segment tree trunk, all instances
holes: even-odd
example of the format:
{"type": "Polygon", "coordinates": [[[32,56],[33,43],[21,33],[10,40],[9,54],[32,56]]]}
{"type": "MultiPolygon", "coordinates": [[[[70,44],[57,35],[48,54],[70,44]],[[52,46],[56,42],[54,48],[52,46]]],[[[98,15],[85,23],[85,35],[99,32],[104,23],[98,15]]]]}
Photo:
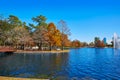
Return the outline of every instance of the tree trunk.
{"type": "Polygon", "coordinates": [[[42,51],[42,42],[38,45],[40,51],[41,49],[42,51]]]}
{"type": "Polygon", "coordinates": [[[62,50],[64,50],[64,45],[62,41],[62,50]]]}
{"type": "Polygon", "coordinates": [[[49,46],[50,46],[50,52],[52,49],[51,42],[49,46]]]}

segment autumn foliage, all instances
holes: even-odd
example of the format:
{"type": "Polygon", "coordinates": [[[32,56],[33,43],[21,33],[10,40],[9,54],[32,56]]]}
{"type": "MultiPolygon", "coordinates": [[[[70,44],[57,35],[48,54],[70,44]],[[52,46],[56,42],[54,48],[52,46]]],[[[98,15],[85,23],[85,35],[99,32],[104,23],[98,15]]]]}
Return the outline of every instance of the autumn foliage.
{"type": "Polygon", "coordinates": [[[21,21],[19,18],[13,15],[11,15],[7,18],[9,19],[0,19],[0,45],[8,46],[8,45],[12,46],[17,49],[21,49],[25,50],[27,48],[31,49],[32,47],[37,46],[39,50],[44,50],[45,47],[45,50],[53,50],[58,48],[69,47],[71,46],[71,41],[69,40],[69,36],[68,34],[70,30],[68,28],[64,21],[62,19],[61,28],[63,29],[62,31],[59,29],[57,27],[54,23],[46,23],[47,18],[46,17],[41,15],[39,16],[33,17],[32,19],[34,23],[29,23],[29,25],[26,25],[26,23],[21,21]]]}
{"type": "Polygon", "coordinates": [[[78,48],[81,47],[81,44],[79,40],[75,40],[73,41],[72,42],[72,47],[78,48]]]}
{"type": "Polygon", "coordinates": [[[95,47],[105,47],[104,41],[102,39],[102,41],[98,38],[100,37],[95,37],[94,41],[95,47]]]}
{"type": "Polygon", "coordinates": [[[96,47],[105,47],[105,45],[103,41],[98,40],[96,44],[96,47]]]}

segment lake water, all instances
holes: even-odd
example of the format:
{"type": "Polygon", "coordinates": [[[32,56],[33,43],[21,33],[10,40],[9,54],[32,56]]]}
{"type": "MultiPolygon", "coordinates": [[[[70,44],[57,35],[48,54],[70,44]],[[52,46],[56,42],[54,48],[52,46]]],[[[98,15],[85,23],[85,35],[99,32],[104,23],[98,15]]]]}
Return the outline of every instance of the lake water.
{"type": "Polygon", "coordinates": [[[65,80],[69,80],[73,79],[77,80],[82,79],[91,79],[89,80],[96,79],[105,79],[109,80],[114,79],[120,79],[120,51],[119,49],[105,48],[82,48],[78,49],[71,49],[69,53],[48,53],[38,54],[34,53],[28,54],[20,53],[22,54],[9,54],[1,55],[0,58],[0,76],[8,76],[21,77],[28,78],[26,77],[37,78],[47,78],[65,80]]]}

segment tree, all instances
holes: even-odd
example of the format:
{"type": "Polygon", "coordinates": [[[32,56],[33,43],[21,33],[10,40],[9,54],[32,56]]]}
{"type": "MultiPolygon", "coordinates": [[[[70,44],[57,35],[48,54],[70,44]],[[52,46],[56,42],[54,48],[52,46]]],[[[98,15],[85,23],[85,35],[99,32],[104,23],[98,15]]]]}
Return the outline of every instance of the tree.
{"type": "Polygon", "coordinates": [[[22,27],[23,27],[30,32],[32,29],[31,27],[26,25],[26,22],[22,22],[22,27]]]}
{"type": "Polygon", "coordinates": [[[88,46],[88,43],[87,42],[83,42],[82,41],[81,46],[84,47],[88,46]]]}
{"type": "Polygon", "coordinates": [[[37,23],[37,25],[42,26],[47,24],[45,23],[47,19],[45,16],[39,15],[41,16],[34,17],[31,19],[37,23]]]}
{"type": "Polygon", "coordinates": [[[77,48],[81,47],[81,42],[78,40],[73,40],[72,43],[72,47],[77,48]]]}
{"type": "Polygon", "coordinates": [[[105,44],[104,44],[103,40],[102,42],[101,40],[100,47],[105,47],[107,45],[105,44]]]}
{"type": "Polygon", "coordinates": [[[39,48],[39,50],[42,50],[42,44],[45,43],[45,35],[47,31],[45,27],[41,27],[41,28],[36,29],[33,34],[33,39],[39,48]]]}
{"type": "Polygon", "coordinates": [[[96,47],[105,47],[105,45],[103,41],[98,40],[96,44],[96,47]]]}
{"type": "MultiPolygon", "coordinates": [[[[15,38],[19,37],[19,35],[23,35],[21,36],[23,37],[24,33],[25,30],[20,28],[23,28],[21,27],[26,28],[27,27],[25,22],[22,23],[22,21],[20,21],[18,17],[13,15],[9,15],[9,17],[7,18],[3,18],[1,15],[0,20],[0,28],[1,32],[0,33],[1,37],[0,35],[1,39],[0,41],[2,44],[3,45],[8,44],[6,45],[11,44],[17,44],[13,42],[15,41],[13,40],[16,40],[17,43],[17,40],[15,38]],[[22,31],[24,31],[19,34],[20,29],[22,31]]],[[[24,38],[22,39],[25,39],[27,36],[24,38]]]]}
{"type": "Polygon", "coordinates": [[[95,48],[97,46],[97,42],[101,39],[99,37],[95,37],[94,40],[95,48]]]}
{"type": "Polygon", "coordinates": [[[114,43],[115,42],[111,41],[111,47],[113,47],[114,43]]]}
{"type": "MultiPolygon", "coordinates": [[[[71,42],[68,38],[68,35],[65,35],[65,34],[60,37],[63,38],[64,42],[63,40],[63,43],[65,47],[70,47],[71,46],[71,42]]],[[[60,38],[60,40],[61,40],[61,39],[60,38]]]]}
{"type": "Polygon", "coordinates": [[[5,45],[5,41],[7,38],[8,37],[7,32],[8,31],[11,29],[10,24],[9,25],[8,20],[1,15],[0,16],[0,43],[1,45],[5,45]]]}
{"type": "Polygon", "coordinates": [[[36,29],[41,27],[42,26],[47,27],[47,23],[46,22],[47,18],[44,16],[40,15],[32,18],[33,22],[34,22],[38,25],[30,24],[30,26],[34,29],[36,29]]]}
{"type": "Polygon", "coordinates": [[[12,28],[22,26],[22,23],[17,16],[11,15],[9,15],[8,21],[11,25],[12,28]]]}
{"type": "Polygon", "coordinates": [[[7,32],[7,33],[9,36],[5,41],[6,43],[10,43],[14,45],[12,46],[16,46],[16,49],[18,45],[24,46],[23,47],[24,50],[25,45],[30,44],[30,42],[32,39],[30,36],[28,31],[23,27],[16,27],[14,28],[7,32]]]}
{"type": "Polygon", "coordinates": [[[58,23],[58,29],[60,30],[61,34],[61,39],[62,51],[64,49],[65,41],[64,43],[65,39],[64,35],[70,36],[68,35],[72,34],[70,32],[70,30],[67,26],[66,22],[62,20],[61,19],[58,23]]]}
{"type": "Polygon", "coordinates": [[[90,42],[89,45],[90,47],[94,47],[94,42],[90,42]]]}
{"type": "Polygon", "coordinates": [[[50,50],[52,50],[52,47],[58,46],[62,45],[60,44],[61,42],[60,41],[61,35],[59,30],[55,28],[57,27],[53,24],[55,23],[49,23],[47,29],[48,33],[47,31],[47,41],[49,44],[50,50]]]}
{"type": "Polygon", "coordinates": [[[40,50],[42,50],[42,45],[45,40],[44,39],[45,34],[44,36],[45,32],[46,34],[47,28],[47,23],[46,22],[47,18],[45,16],[39,15],[41,16],[33,17],[32,19],[34,23],[35,21],[36,25],[32,24],[28,24],[32,27],[33,33],[33,38],[35,43],[36,43],[40,50]]]}
{"type": "Polygon", "coordinates": [[[54,23],[51,23],[47,24],[46,22],[47,18],[44,16],[40,15],[32,18],[33,22],[32,25],[30,22],[29,26],[25,23],[27,22],[22,22],[18,17],[13,15],[9,15],[9,17],[8,18],[4,18],[1,14],[0,17],[0,44],[3,45],[9,45],[13,46],[17,48],[18,46],[20,47],[22,46],[24,50],[25,47],[30,45],[31,43],[31,42],[38,46],[41,51],[42,49],[42,47],[47,45],[47,46],[49,45],[50,46],[50,50],[55,49],[58,47],[61,47],[63,51],[64,46],[67,47],[71,45],[71,41],[68,38],[70,34],[70,30],[67,26],[66,22],[62,20],[58,23],[59,25],[59,29],[56,27],[54,23]]]}
{"type": "Polygon", "coordinates": [[[52,45],[57,46],[61,46],[61,39],[60,41],[61,37],[61,34],[59,30],[57,29],[55,30],[54,39],[54,44],[52,45]]]}

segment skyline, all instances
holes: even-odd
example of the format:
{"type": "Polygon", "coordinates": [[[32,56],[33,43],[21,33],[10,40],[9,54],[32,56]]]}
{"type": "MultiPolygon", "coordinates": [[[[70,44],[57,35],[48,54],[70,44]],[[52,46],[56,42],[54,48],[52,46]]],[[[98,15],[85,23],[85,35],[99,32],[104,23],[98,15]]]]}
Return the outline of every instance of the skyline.
{"type": "Polygon", "coordinates": [[[58,21],[62,20],[66,21],[67,24],[70,29],[72,34],[70,37],[71,40],[76,39],[80,40],[82,42],[89,42],[94,41],[94,37],[100,37],[100,39],[103,39],[105,36],[108,40],[112,39],[113,35],[114,31],[115,32],[119,35],[120,35],[120,5],[120,1],[116,0],[105,0],[107,1],[102,0],[98,1],[92,0],[86,0],[82,1],[74,0],[67,1],[61,0],[62,1],[54,0],[37,0],[31,1],[33,0],[26,1],[22,0],[18,1],[14,0],[6,1],[8,0],[1,0],[0,3],[0,14],[2,14],[6,17],[11,14],[16,16],[20,18],[19,19],[28,23],[30,23],[32,22],[31,18],[39,15],[43,15],[46,16],[47,20],[47,23],[54,22],[57,26],[58,21]]]}

